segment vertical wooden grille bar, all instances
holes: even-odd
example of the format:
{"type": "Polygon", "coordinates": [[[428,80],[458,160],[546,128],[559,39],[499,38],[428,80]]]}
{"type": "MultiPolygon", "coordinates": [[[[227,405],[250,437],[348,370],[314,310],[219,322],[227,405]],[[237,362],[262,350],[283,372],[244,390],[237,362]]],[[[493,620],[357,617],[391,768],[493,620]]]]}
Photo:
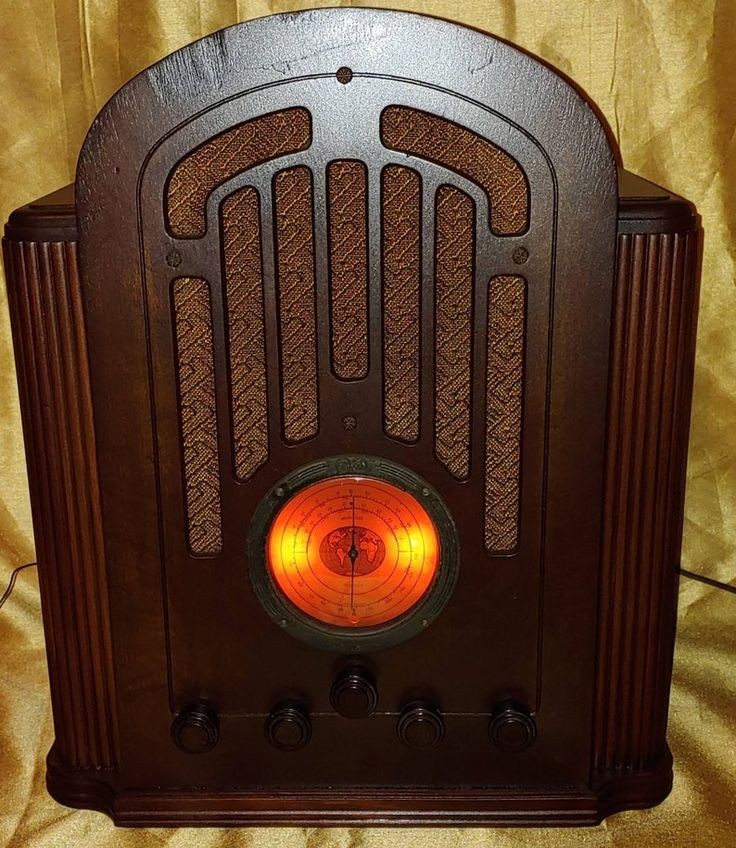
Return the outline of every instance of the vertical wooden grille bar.
{"type": "Polygon", "coordinates": [[[222,207],[222,230],[225,274],[234,461],[236,476],[246,481],[268,459],[268,426],[263,293],[259,196],[255,188],[247,187],[226,199],[222,207]]]}
{"type": "Polygon", "coordinates": [[[439,461],[458,479],[468,479],[470,468],[472,321],[472,302],[474,267],[474,202],[464,192],[445,184],[438,190],[436,199],[435,264],[435,452],[439,461]]]}
{"type": "Polygon", "coordinates": [[[361,161],[337,161],[328,166],[328,191],[332,366],[337,377],[346,380],[362,379],[368,374],[368,305],[367,216],[367,169],[361,161]]]}
{"type": "Polygon", "coordinates": [[[79,769],[113,768],[118,760],[113,666],[93,416],[76,243],[14,242],[3,240],[9,304],[12,315],[19,388],[27,454],[40,587],[44,619],[57,751],[64,763],[79,769]]]}
{"type": "Polygon", "coordinates": [[[524,342],[526,310],[526,283],[524,278],[516,276],[498,276],[491,279],[488,287],[486,402],[485,512],[485,544],[488,551],[494,553],[511,553],[518,545],[519,527],[524,342]]]}
{"type": "Polygon", "coordinates": [[[173,282],[173,302],[178,374],[180,423],[183,455],[187,517],[187,532],[190,549],[194,555],[215,555],[221,550],[221,512],[214,363],[210,293],[208,283],[203,279],[192,277],[181,277],[173,282]]]}
{"type": "Polygon", "coordinates": [[[415,171],[401,166],[387,166],[382,175],[383,303],[383,335],[384,429],[387,435],[405,442],[414,442],[419,438],[420,416],[420,312],[421,258],[421,188],[419,176],[415,171]]]}
{"type": "Polygon", "coordinates": [[[274,183],[279,325],[281,377],[281,392],[284,438],[290,442],[300,442],[315,436],[318,431],[318,403],[314,239],[312,177],[308,168],[302,166],[278,172],[274,183]]]}
{"type": "Polygon", "coordinates": [[[667,234],[619,234],[609,393],[610,416],[607,427],[607,463],[605,481],[594,755],[599,772],[645,768],[658,762],[665,752],[667,682],[671,676],[678,562],[681,540],[690,397],[694,355],[695,325],[697,232],[667,234]],[[651,715],[663,717],[653,725],[651,715]]]}

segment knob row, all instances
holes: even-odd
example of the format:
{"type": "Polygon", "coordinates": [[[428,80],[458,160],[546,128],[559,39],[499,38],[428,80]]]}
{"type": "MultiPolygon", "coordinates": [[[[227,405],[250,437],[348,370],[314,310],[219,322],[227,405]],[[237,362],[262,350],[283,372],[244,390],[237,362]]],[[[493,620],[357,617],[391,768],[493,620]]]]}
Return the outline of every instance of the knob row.
{"type": "MultiPolygon", "coordinates": [[[[211,706],[203,702],[194,702],[174,718],[171,730],[173,740],[180,749],[188,753],[205,753],[213,748],[219,738],[219,719],[211,706]]],[[[520,705],[512,701],[503,701],[494,709],[488,728],[489,739],[502,751],[521,752],[531,744],[536,736],[536,725],[531,715],[520,705]]],[[[429,749],[438,745],[445,736],[445,725],[440,713],[432,704],[417,700],[404,705],[397,722],[397,736],[404,745],[417,749],[429,749]]],[[[312,730],[309,715],[303,704],[294,700],[284,702],[275,708],[266,719],[264,733],[273,746],[282,751],[295,751],[305,746],[310,741],[312,730]]],[[[366,709],[365,693],[357,695],[348,685],[345,706],[352,706],[353,712],[366,709]]],[[[375,701],[369,711],[375,709],[375,701]]]]}

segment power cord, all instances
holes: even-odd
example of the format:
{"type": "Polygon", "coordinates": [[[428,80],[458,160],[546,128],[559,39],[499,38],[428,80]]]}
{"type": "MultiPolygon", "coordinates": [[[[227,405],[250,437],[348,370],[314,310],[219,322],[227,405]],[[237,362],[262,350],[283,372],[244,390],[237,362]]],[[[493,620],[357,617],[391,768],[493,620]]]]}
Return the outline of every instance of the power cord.
{"type": "Polygon", "coordinates": [[[20,571],[37,565],[36,561],[16,567],[12,572],[8,586],[3,594],[0,598],[0,609],[2,607],[13,591],[17,577],[20,571]]]}
{"type": "Polygon", "coordinates": [[[682,575],[688,578],[725,591],[736,594],[736,586],[731,585],[690,571],[682,568],[678,569],[682,575]]]}

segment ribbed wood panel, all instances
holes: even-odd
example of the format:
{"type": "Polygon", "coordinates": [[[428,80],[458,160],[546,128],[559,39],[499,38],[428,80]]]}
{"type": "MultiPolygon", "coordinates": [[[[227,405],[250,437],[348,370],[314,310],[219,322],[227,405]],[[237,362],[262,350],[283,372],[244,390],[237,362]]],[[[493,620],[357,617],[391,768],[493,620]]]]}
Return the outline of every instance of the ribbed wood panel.
{"type": "Polygon", "coordinates": [[[595,729],[594,734],[594,762],[598,771],[646,767],[661,757],[665,747],[666,704],[672,659],[678,563],[680,553],[690,396],[693,364],[696,297],[695,272],[696,234],[619,235],[609,406],[613,412],[608,422],[595,729]]]}
{"type": "Polygon", "coordinates": [[[3,242],[14,337],[34,521],[34,528],[58,754],[68,765],[79,768],[108,768],[117,764],[117,751],[111,647],[95,447],[86,344],[79,283],[76,243],[3,242]]]}

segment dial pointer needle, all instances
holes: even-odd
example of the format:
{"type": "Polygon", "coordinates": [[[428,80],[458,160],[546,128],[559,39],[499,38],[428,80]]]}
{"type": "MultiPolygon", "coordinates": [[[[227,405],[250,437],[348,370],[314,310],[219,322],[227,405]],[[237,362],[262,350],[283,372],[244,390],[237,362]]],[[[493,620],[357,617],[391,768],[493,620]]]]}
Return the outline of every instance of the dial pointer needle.
{"type": "Polygon", "coordinates": [[[351,547],[347,554],[351,561],[351,578],[350,601],[353,616],[355,615],[354,592],[355,570],[355,564],[359,553],[356,547],[355,542],[355,495],[352,493],[352,500],[351,547]]]}

